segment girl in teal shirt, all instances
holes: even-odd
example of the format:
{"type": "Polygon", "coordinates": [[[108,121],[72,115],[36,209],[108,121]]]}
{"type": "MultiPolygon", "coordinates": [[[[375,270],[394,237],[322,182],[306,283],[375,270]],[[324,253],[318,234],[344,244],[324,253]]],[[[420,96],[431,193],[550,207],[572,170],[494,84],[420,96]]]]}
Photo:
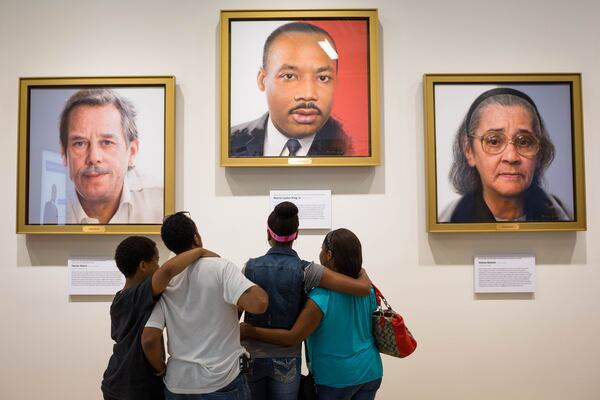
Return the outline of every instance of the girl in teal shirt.
{"type": "MultiPolygon", "coordinates": [[[[291,346],[300,343],[307,337],[309,368],[314,375],[319,399],[350,399],[363,400],[374,399],[376,392],[380,385],[383,372],[381,359],[372,335],[371,316],[377,305],[373,291],[366,297],[351,296],[319,287],[310,292],[305,306],[291,330],[262,328],[242,324],[242,336],[250,337],[272,343],[291,346]]],[[[362,254],[360,240],[348,229],[338,229],[326,235],[319,257],[321,264],[337,272],[356,278],[361,270],[362,254]]]]}

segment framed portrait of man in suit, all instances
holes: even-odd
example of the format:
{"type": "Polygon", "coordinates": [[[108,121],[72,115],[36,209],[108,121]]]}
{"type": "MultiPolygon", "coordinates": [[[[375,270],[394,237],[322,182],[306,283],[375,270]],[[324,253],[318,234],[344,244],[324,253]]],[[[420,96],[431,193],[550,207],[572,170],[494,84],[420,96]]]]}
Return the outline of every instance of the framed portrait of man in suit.
{"type": "Polygon", "coordinates": [[[257,166],[371,166],[379,164],[378,55],[378,36],[377,11],[373,9],[360,10],[221,11],[221,165],[228,167],[257,166]]]}
{"type": "Polygon", "coordinates": [[[20,78],[19,117],[19,151],[18,166],[17,233],[121,234],[125,233],[158,234],[164,217],[174,211],[174,101],[175,78],[171,76],[152,77],[30,78],[20,78]]]}
{"type": "Polygon", "coordinates": [[[586,230],[581,74],[425,74],[424,79],[428,216],[427,221],[428,231],[435,232],[559,231],[586,230]]]}

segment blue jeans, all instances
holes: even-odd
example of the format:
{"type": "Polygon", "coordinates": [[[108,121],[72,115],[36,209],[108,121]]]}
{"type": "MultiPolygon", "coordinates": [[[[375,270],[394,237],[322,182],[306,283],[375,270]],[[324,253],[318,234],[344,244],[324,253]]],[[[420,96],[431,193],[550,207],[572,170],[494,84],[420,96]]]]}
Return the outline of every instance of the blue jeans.
{"type": "Polygon", "coordinates": [[[225,387],[215,392],[200,394],[179,394],[170,392],[165,386],[165,399],[168,400],[251,400],[250,393],[247,381],[246,376],[240,373],[237,378],[225,387]]]}
{"type": "Polygon", "coordinates": [[[361,384],[342,388],[335,388],[323,385],[317,385],[318,400],[371,400],[375,399],[375,395],[381,384],[382,379],[381,378],[361,384]]]}
{"type": "Polygon", "coordinates": [[[253,400],[297,400],[298,392],[300,382],[301,362],[301,357],[292,357],[290,358],[257,358],[252,360],[252,371],[248,376],[248,380],[252,397],[253,400]]]}

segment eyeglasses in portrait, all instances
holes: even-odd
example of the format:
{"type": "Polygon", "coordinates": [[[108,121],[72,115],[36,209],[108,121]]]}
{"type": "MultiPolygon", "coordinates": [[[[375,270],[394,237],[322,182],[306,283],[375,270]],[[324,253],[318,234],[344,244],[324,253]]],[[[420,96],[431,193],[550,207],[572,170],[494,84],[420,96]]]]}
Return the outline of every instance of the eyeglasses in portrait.
{"type": "Polygon", "coordinates": [[[584,230],[586,226],[583,169],[581,91],[580,74],[472,75],[441,75],[427,74],[424,79],[427,151],[428,203],[428,230],[434,232],[479,231],[547,231],[584,230]]]}

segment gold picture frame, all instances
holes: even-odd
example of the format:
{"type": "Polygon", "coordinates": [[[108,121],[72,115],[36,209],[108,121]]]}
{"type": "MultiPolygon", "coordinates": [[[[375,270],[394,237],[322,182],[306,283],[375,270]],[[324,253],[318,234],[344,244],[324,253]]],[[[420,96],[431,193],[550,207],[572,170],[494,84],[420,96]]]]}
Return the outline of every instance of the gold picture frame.
{"type": "Polygon", "coordinates": [[[17,200],[17,233],[28,234],[159,234],[163,217],[174,212],[175,91],[175,76],[142,76],[138,77],[40,77],[20,79],[19,104],[17,200]]]}
{"type": "Polygon", "coordinates": [[[379,109],[378,22],[376,9],[340,9],[336,10],[229,10],[221,12],[221,165],[227,167],[267,167],[276,166],[295,167],[324,166],[375,166],[380,164],[379,109]],[[281,63],[271,62],[264,68],[273,47],[288,49],[281,63]],[[300,150],[294,155],[284,146],[287,139],[300,139],[300,150]],[[275,40],[270,42],[267,56],[263,55],[267,38],[276,31],[275,40]],[[311,56],[300,52],[308,48],[311,56]],[[285,75],[281,65],[288,68],[285,75]],[[316,86],[306,86],[307,81],[316,86]]]}
{"type": "Polygon", "coordinates": [[[586,222],[581,77],[580,73],[532,73],[528,74],[425,74],[423,78],[427,191],[427,231],[432,232],[586,231],[586,222]],[[540,117],[525,117],[524,122],[510,119],[510,127],[501,119],[492,121],[491,116],[498,110],[522,110],[526,108],[518,102],[525,103],[530,110],[523,115],[540,117]],[[495,213],[515,216],[505,220],[495,213]],[[534,139],[519,132],[534,134],[534,139]],[[522,156],[528,151],[534,151],[533,155],[522,156]]]}

